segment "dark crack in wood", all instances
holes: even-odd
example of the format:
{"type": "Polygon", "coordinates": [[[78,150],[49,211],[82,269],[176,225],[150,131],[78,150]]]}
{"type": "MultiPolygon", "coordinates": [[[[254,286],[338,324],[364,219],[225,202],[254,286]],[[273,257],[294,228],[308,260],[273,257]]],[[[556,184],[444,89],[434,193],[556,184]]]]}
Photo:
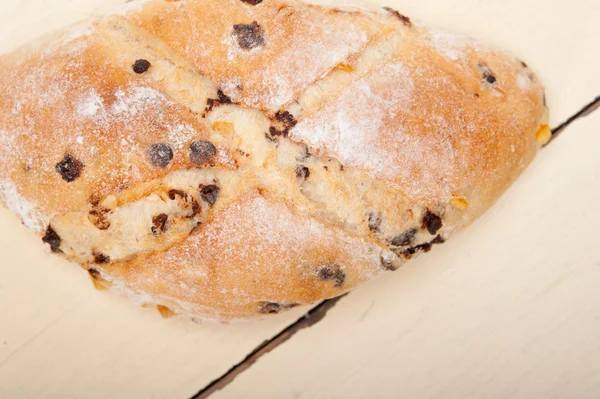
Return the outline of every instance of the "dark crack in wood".
{"type": "Polygon", "coordinates": [[[564,122],[552,130],[552,136],[550,140],[546,145],[550,144],[554,139],[572,123],[578,119],[587,116],[593,112],[600,107],[600,96],[598,96],[590,103],[585,106],[578,112],[569,118],[564,122]]]}
{"type": "Polygon", "coordinates": [[[221,390],[234,381],[235,378],[253,365],[261,357],[275,349],[280,345],[286,342],[301,330],[311,327],[323,319],[327,313],[344,295],[339,297],[323,301],[295,322],[287,327],[274,337],[264,342],[260,345],[240,362],[233,367],[220,377],[212,382],[192,397],[191,399],[204,399],[221,390]]]}

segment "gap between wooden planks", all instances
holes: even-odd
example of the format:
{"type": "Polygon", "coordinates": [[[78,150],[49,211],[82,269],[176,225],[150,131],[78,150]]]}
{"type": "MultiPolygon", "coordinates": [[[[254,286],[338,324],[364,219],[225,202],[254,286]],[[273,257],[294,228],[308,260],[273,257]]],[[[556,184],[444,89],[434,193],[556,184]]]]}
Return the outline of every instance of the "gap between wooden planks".
{"type": "MultiPolygon", "coordinates": [[[[289,340],[297,333],[302,330],[313,326],[325,318],[328,312],[344,297],[352,293],[348,293],[339,297],[323,301],[319,305],[312,309],[295,322],[284,329],[273,338],[264,342],[239,363],[234,366],[219,378],[213,381],[190,398],[193,399],[206,399],[216,392],[221,390],[234,381],[237,376],[243,373],[255,364],[258,359],[275,349],[289,340]]],[[[600,94],[594,100],[584,106],[582,109],[554,128],[552,128],[552,138],[551,142],[570,125],[577,120],[589,115],[600,108],[600,94]]]]}

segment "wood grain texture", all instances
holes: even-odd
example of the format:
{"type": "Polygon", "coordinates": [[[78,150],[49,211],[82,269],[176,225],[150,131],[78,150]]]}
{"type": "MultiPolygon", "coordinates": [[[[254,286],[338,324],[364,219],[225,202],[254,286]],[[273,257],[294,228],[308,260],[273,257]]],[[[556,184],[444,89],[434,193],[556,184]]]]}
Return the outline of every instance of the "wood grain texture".
{"type": "MultiPolygon", "coordinates": [[[[596,292],[600,279],[600,258],[595,229],[598,222],[600,163],[596,154],[600,143],[600,116],[597,112],[573,124],[546,150],[496,207],[468,230],[390,278],[369,284],[341,300],[319,324],[304,330],[262,358],[214,397],[312,398],[361,397],[557,397],[586,398],[600,395],[600,346],[596,337],[600,327],[600,301],[596,292]]],[[[306,309],[262,323],[205,326],[157,318],[153,311],[140,309],[119,298],[91,290],[86,276],[75,266],[49,256],[39,242],[6,209],[0,212],[0,397],[117,398],[187,398],[240,361],[266,339],[275,336],[306,309]]],[[[596,25],[600,12],[598,1],[484,0],[379,0],[418,20],[472,36],[510,50],[526,59],[547,86],[554,127],[600,94],[600,80],[596,77],[600,40],[596,25]]],[[[41,0],[0,1],[0,51],[7,51],[43,33],[74,22],[121,0],[54,0],[51,7],[41,0]]]]}

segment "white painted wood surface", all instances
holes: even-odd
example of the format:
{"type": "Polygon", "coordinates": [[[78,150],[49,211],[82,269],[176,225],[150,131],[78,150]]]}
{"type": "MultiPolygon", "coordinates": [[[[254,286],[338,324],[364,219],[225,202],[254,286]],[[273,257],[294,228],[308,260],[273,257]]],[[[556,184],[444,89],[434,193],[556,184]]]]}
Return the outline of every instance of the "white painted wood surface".
{"type": "MultiPolygon", "coordinates": [[[[600,396],[600,250],[596,227],[600,221],[600,113],[578,122],[545,151],[495,208],[469,229],[436,250],[388,277],[367,285],[340,301],[321,323],[301,332],[259,361],[214,397],[313,398],[464,397],[587,398],[600,396]]],[[[1,209],[0,220],[0,398],[186,398],[229,369],[262,341],[268,339],[298,317],[303,310],[265,322],[226,326],[202,325],[162,319],[149,310],[138,309],[124,300],[91,289],[88,279],[77,267],[50,256],[39,243],[8,211],[1,209]]],[[[595,0],[560,1],[556,0],[378,0],[420,21],[464,33],[513,51],[533,67],[547,86],[553,125],[557,125],[600,93],[600,79],[595,76],[600,57],[600,4],[595,0]]],[[[6,51],[38,35],[67,24],[119,0],[52,0],[0,0],[0,51],[6,51]]]]}

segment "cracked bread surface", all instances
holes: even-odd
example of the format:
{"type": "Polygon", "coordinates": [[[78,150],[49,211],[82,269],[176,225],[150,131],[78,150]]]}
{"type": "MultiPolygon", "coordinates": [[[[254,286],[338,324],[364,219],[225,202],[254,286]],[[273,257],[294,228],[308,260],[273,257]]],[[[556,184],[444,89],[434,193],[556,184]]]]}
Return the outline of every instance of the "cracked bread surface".
{"type": "Polygon", "coordinates": [[[113,13],[0,56],[0,200],[43,238],[53,251],[82,265],[97,284],[111,287],[137,302],[204,319],[233,320],[268,314],[342,294],[367,281],[400,267],[404,262],[442,243],[489,208],[530,162],[541,145],[539,132],[548,127],[543,88],[528,66],[507,53],[485,47],[471,39],[420,26],[395,10],[286,0],[247,2],[239,0],[134,1],[113,13]]]}

